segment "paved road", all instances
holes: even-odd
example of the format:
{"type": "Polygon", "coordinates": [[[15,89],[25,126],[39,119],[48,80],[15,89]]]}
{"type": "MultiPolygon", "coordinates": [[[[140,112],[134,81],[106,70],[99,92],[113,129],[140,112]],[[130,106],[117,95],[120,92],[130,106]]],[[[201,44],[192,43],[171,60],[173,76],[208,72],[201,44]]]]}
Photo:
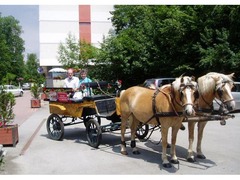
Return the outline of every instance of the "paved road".
{"type": "MultiPolygon", "coordinates": [[[[240,116],[238,113],[235,118],[228,120],[226,126],[221,126],[218,121],[210,122],[206,126],[203,143],[203,151],[208,159],[198,161],[194,163],[190,163],[186,161],[188,141],[187,140],[188,135],[187,130],[179,132],[177,142],[177,154],[179,158],[180,164],[168,169],[162,168],[161,151],[161,145],[157,144],[160,139],[160,132],[156,131],[152,134],[150,140],[145,142],[136,142],[141,152],[138,156],[131,154],[130,142],[127,141],[129,156],[124,156],[120,154],[120,131],[117,131],[103,134],[101,145],[96,149],[89,146],[86,137],[85,128],[83,124],[65,127],[65,133],[63,141],[55,141],[48,138],[45,121],[49,115],[48,103],[43,101],[42,107],[30,115],[21,125],[19,131],[20,140],[16,147],[5,147],[7,154],[4,167],[0,174],[41,175],[60,175],[64,174],[71,175],[110,175],[144,175],[213,175],[221,175],[225,174],[232,175],[240,175],[240,145],[239,141],[240,131],[240,116]]],[[[126,133],[128,141],[131,134],[126,133]]],[[[106,120],[103,120],[103,123],[110,123],[106,120]]]]}
{"type": "Polygon", "coordinates": [[[23,97],[16,97],[15,99],[16,101],[16,105],[14,107],[14,112],[15,116],[14,120],[14,124],[18,124],[20,126],[34,113],[39,109],[37,108],[31,108],[31,104],[30,99],[32,98],[30,90],[25,90],[24,93],[23,97]]]}

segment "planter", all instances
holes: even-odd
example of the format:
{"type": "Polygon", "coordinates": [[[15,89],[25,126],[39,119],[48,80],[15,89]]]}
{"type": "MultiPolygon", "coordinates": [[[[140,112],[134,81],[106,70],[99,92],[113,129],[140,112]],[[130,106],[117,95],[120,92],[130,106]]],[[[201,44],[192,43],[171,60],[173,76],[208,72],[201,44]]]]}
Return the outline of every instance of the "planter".
{"type": "Polygon", "coordinates": [[[18,132],[18,125],[6,125],[5,127],[1,127],[0,130],[0,144],[5,145],[13,145],[11,146],[15,147],[19,139],[18,132]]]}
{"type": "Polygon", "coordinates": [[[40,108],[41,106],[41,99],[31,99],[31,108],[40,108]]]}

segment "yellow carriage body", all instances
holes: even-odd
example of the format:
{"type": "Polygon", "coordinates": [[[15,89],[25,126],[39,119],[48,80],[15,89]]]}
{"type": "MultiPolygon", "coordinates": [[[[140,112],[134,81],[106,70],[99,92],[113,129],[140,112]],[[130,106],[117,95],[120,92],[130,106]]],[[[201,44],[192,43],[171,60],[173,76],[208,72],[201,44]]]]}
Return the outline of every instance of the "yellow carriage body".
{"type": "Polygon", "coordinates": [[[116,113],[119,117],[121,115],[120,110],[120,98],[118,97],[115,98],[116,109],[116,113]]]}
{"type": "Polygon", "coordinates": [[[49,103],[49,107],[50,113],[52,113],[62,115],[76,117],[82,117],[84,107],[85,108],[90,108],[95,109],[96,106],[94,101],[90,101],[76,102],[64,102],[54,101],[50,101],[49,103]]]}
{"type": "Polygon", "coordinates": [[[109,99],[92,100],[88,100],[77,102],[73,102],[69,101],[69,102],[50,101],[49,104],[49,109],[50,113],[55,114],[68,116],[75,117],[82,117],[83,115],[84,109],[90,109],[92,110],[91,113],[100,115],[109,116],[116,112],[116,114],[120,116],[120,109],[119,102],[120,98],[107,98],[109,99]]]}

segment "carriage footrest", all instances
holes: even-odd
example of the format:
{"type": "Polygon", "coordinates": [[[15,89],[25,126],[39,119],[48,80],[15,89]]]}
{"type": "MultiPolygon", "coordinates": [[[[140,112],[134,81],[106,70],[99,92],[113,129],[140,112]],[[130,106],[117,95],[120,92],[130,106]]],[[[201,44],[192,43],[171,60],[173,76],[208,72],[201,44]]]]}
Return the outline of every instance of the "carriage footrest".
{"type": "Polygon", "coordinates": [[[98,114],[97,117],[106,118],[110,117],[111,116],[116,112],[114,111],[110,111],[112,112],[98,114]]]}

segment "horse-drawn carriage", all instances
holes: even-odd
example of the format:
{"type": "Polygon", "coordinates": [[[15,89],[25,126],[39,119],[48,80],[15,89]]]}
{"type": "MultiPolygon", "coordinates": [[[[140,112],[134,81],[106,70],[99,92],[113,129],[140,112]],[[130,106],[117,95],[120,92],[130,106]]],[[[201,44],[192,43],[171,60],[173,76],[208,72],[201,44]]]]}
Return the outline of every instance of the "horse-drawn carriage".
{"type": "MultiPolygon", "coordinates": [[[[86,96],[81,99],[69,98],[69,95],[73,93],[71,88],[45,88],[44,90],[45,94],[48,90],[48,98],[44,99],[49,102],[49,107],[50,115],[47,120],[46,126],[49,137],[54,140],[62,140],[64,136],[64,127],[81,123],[85,124],[87,139],[90,146],[97,148],[101,142],[102,133],[112,131],[120,130],[121,122],[120,116],[119,101],[119,90],[116,86],[116,92],[112,94],[105,93],[105,92],[99,95],[86,96]],[[103,125],[100,123],[102,118],[106,119],[110,121],[110,123],[103,125]]],[[[91,82],[84,85],[94,89],[97,88],[102,90],[103,87],[109,86],[109,83],[104,81],[100,82],[91,82]]],[[[142,138],[144,134],[147,134],[143,128],[139,128],[137,135],[142,138]]]]}
{"type": "MultiPolygon", "coordinates": [[[[131,137],[131,145],[134,154],[139,154],[136,148],[135,137],[142,138],[146,137],[148,133],[150,123],[152,131],[157,127],[161,127],[162,143],[162,159],[164,167],[171,167],[166,154],[168,129],[172,127],[171,158],[171,163],[178,163],[175,148],[177,133],[183,122],[189,122],[189,138],[188,161],[195,162],[192,148],[194,127],[195,123],[199,123],[199,131],[197,153],[197,157],[201,158],[205,158],[201,150],[202,133],[207,121],[218,120],[222,122],[229,118],[233,118],[235,116],[223,111],[227,109],[231,111],[234,107],[234,101],[231,95],[231,89],[233,84],[232,75],[224,77],[218,77],[217,74],[209,74],[204,80],[197,83],[189,77],[185,77],[177,78],[173,83],[156,90],[156,91],[142,87],[135,87],[127,89],[120,97],[116,94],[112,95],[104,93],[100,95],[95,95],[77,100],[68,97],[70,89],[64,89],[65,92],[59,92],[49,97],[49,107],[51,115],[47,118],[47,130],[50,138],[57,140],[62,140],[64,133],[64,126],[80,123],[85,123],[87,139],[90,146],[97,148],[99,146],[103,132],[121,130],[121,153],[126,155],[126,144],[124,138],[126,128],[130,123],[131,137]],[[217,113],[213,114],[212,101],[216,97],[222,101],[220,109],[217,113]],[[106,125],[101,125],[101,117],[111,121],[106,125]],[[197,110],[195,110],[195,99],[198,99],[197,110]],[[130,120],[129,124],[126,122],[130,120]]],[[[100,89],[109,83],[104,82],[89,83],[87,86],[100,89]]]]}

